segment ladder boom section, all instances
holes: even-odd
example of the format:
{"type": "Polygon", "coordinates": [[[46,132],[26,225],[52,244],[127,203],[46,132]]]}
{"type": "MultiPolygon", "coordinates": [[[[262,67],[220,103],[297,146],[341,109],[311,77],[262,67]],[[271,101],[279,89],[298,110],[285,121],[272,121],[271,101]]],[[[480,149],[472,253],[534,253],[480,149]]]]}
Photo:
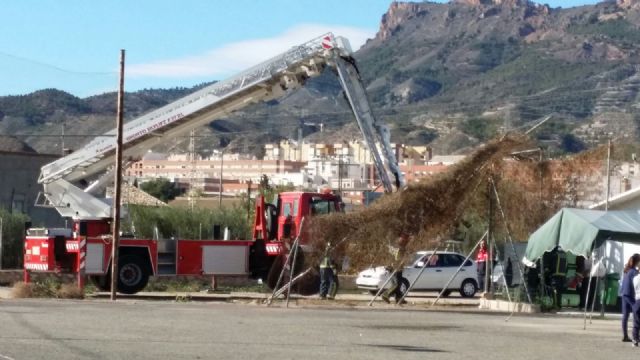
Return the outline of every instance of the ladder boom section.
{"type": "Polygon", "coordinates": [[[384,124],[376,119],[372,112],[363,83],[362,82],[354,59],[350,57],[335,55],[335,64],[339,77],[341,83],[358,125],[371,154],[380,179],[384,188],[385,192],[393,192],[394,185],[399,190],[404,184],[403,176],[399,168],[395,153],[392,148],[390,142],[389,130],[384,124]]]}
{"type": "MultiPolygon", "coordinates": [[[[273,99],[284,95],[286,91],[303,85],[308,78],[320,75],[326,66],[335,67],[353,113],[370,151],[386,192],[392,192],[394,184],[399,190],[403,185],[403,179],[389,141],[389,130],[374,118],[347,39],[328,33],[285,52],[224,81],[215,83],[165,106],[126,123],[123,130],[123,156],[127,162],[140,157],[149,149],[167,139],[183,135],[216,119],[226,116],[255,102],[273,99]]],[[[99,198],[98,194],[110,182],[109,170],[115,163],[116,129],[93,140],[77,151],[42,167],[39,182],[43,184],[47,205],[55,207],[62,216],[77,218],[108,218],[112,210],[110,200],[99,198]],[[88,186],[79,184],[87,183],[95,181],[88,186]]]]}
{"type": "MultiPolygon", "coordinates": [[[[162,137],[182,135],[217,118],[255,102],[282,95],[286,89],[298,87],[309,77],[319,75],[333,52],[344,53],[350,52],[348,45],[342,38],[336,38],[330,33],[288,50],[287,51],[226,80],[213,84],[163,107],[144,115],[125,124],[123,132],[124,155],[130,157],[139,156],[160,142],[162,137]]],[[[112,130],[96,138],[77,151],[42,167],[39,182],[45,184],[62,178],[70,182],[81,180],[103,171],[115,162],[116,131],[112,130]]]]}

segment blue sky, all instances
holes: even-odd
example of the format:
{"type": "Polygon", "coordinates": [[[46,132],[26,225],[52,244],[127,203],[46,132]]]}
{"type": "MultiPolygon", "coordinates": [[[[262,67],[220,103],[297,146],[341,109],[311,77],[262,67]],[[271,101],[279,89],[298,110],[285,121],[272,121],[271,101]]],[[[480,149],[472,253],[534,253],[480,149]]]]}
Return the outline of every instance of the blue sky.
{"type": "MultiPolygon", "coordinates": [[[[152,87],[191,86],[198,83],[223,78],[298,44],[330,30],[337,34],[347,36],[356,48],[375,35],[382,15],[388,8],[391,0],[184,0],[180,1],[160,0],[7,0],[2,2],[2,15],[0,43],[0,95],[23,94],[42,88],[58,88],[82,97],[116,89],[119,49],[123,48],[127,50],[125,87],[129,91],[152,87]]],[[[547,2],[552,6],[566,7],[595,2],[569,0],[547,2]]]]}

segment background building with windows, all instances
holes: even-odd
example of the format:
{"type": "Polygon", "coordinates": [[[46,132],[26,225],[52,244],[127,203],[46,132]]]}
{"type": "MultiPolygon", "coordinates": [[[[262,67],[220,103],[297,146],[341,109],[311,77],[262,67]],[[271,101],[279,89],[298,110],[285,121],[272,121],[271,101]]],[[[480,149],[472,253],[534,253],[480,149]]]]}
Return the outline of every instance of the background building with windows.
{"type": "Polygon", "coordinates": [[[40,168],[44,165],[53,161],[59,157],[58,155],[42,154],[26,151],[4,151],[0,150],[0,207],[15,213],[27,214],[34,226],[60,226],[64,225],[64,221],[55,209],[34,206],[38,195],[42,190],[42,185],[37,182],[40,172],[40,168]]]}

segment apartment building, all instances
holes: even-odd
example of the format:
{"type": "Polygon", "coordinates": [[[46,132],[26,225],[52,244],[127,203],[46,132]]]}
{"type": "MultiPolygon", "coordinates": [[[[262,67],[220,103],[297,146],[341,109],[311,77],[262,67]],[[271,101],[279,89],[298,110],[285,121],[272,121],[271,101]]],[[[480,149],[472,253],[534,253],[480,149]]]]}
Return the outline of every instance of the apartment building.
{"type": "Polygon", "coordinates": [[[233,180],[240,183],[251,181],[258,183],[263,174],[270,176],[301,172],[306,163],[297,161],[275,160],[258,160],[254,158],[248,158],[238,154],[225,154],[221,156],[207,158],[203,159],[199,158],[192,161],[187,155],[167,155],[156,153],[149,153],[140,160],[131,164],[125,172],[126,176],[131,176],[139,178],[165,178],[182,182],[186,179],[196,179],[210,188],[217,186],[215,181],[204,179],[216,179],[233,180]]]}

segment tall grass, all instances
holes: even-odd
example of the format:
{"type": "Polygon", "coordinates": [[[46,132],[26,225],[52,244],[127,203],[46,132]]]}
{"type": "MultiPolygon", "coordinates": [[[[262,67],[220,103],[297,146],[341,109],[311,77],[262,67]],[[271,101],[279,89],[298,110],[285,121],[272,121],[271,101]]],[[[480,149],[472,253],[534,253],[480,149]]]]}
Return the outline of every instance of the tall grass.
{"type": "Polygon", "coordinates": [[[154,228],[157,228],[161,237],[174,237],[182,239],[213,239],[214,225],[220,225],[223,230],[225,226],[230,229],[232,239],[249,239],[251,235],[250,228],[252,218],[248,219],[246,207],[240,206],[227,207],[220,209],[197,209],[166,207],[157,208],[131,205],[129,209],[129,218],[123,222],[123,230],[133,232],[136,237],[143,238],[154,238],[154,228]]]}

